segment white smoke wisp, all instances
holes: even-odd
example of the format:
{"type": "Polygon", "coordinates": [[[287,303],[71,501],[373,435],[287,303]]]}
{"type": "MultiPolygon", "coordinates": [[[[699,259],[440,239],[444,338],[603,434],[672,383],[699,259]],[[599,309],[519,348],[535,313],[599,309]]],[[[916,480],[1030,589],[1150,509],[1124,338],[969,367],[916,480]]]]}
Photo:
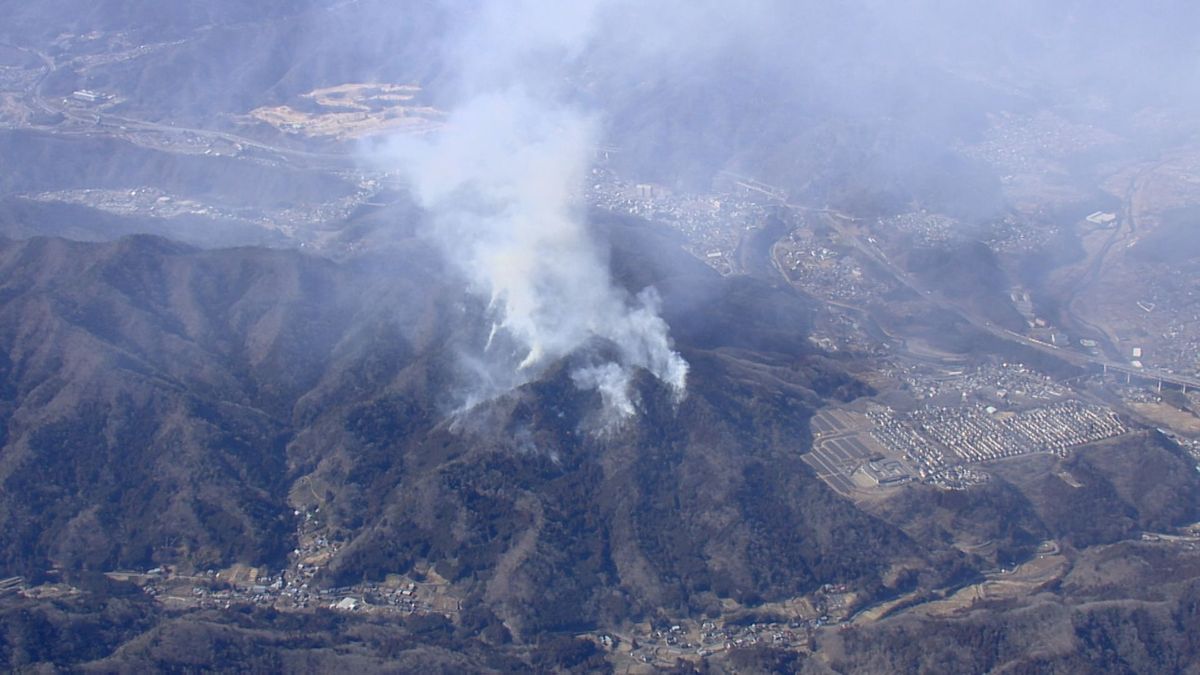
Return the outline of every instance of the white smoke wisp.
{"type": "Polygon", "coordinates": [[[576,386],[582,389],[594,389],[600,393],[606,411],[618,419],[632,416],[636,411],[635,405],[630,395],[630,374],[625,368],[610,362],[597,366],[591,366],[580,368],[572,372],[572,379],[576,386]]]}
{"type": "Polygon", "coordinates": [[[525,83],[523,73],[540,71],[531,65],[544,53],[562,54],[579,48],[590,12],[568,12],[572,30],[548,30],[545,21],[529,23],[522,40],[501,40],[494,31],[509,35],[511,27],[484,16],[482,36],[475,30],[473,42],[493,47],[485,60],[464,59],[464,86],[486,79],[492,85],[470,93],[450,113],[444,128],[432,137],[394,139],[387,151],[394,164],[407,178],[419,203],[428,214],[434,237],[448,260],[468,279],[473,291],[487,300],[493,326],[481,356],[471,359],[476,372],[486,372],[468,398],[467,407],[536,378],[543,369],[594,339],[609,341],[614,349],[610,362],[579,369],[571,375],[578,387],[598,391],[607,408],[625,418],[636,412],[629,391],[633,369],[645,369],[669,387],[679,401],[686,391],[687,363],[673,350],[666,323],[660,316],[657,292],[649,288],[633,297],[613,283],[605,257],[589,232],[580,198],[598,137],[598,126],[591,116],[545,92],[544,78],[525,83]]]}

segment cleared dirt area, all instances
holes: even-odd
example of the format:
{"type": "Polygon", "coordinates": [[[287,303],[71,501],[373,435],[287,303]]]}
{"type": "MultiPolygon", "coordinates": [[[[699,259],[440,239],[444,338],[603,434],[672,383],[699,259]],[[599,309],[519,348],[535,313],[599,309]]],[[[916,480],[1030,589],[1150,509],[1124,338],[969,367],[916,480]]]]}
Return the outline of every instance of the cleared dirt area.
{"type": "Polygon", "coordinates": [[[1055,554],[1039,556],[1009,571],[1002,571],[989,577],[987,581],[966,586],[947,598],[922,604],[913,610],[918,613],[931,616],[946,616],[970,609],[976,602],[987,599],[991,600],[1021,597],[1033,592],[1042,585],[1059,578],[1070,568],[1070,564],[1064,556],[1055,554]]]}
{"type": "Polygon", "coordinates": [[[303,104],[258,108],[249,113],[246,120],[265,123],[285,133],[311,138],[342,140],[364,137],[385,132],[401,131],[409,133],[423,133],[440,127],[444,113],[430,106],[420,105],[417,101],[421,89],[418,85],[351,83],[315,90],[302,96],[303,104]]]}
{"type": "Polygon", "coordinates": [[[1160,425],[1181,433],[1192,434],[1200,434],[1200,418],[1189,412],[1181,410],[1165,403],[1142,402],[1129,405],[1140,414],[1160,425]]]}

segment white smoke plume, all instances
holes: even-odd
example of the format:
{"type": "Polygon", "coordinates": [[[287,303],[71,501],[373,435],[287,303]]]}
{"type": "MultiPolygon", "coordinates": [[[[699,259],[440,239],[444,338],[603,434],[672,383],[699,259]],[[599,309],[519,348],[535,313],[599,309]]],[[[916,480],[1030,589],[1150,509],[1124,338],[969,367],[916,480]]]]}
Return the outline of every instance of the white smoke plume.
{"type": "Polygon", "coordinates": [[[482,377],[467,406],[535,378],[542,369],[594,339],[607,340],[613,347],[612,360],[571,373],[577,387],[598,390],[608,410],[624,418],[636,412],[628,390],[633,369],[644,368],[683,397],[688,365],[673,349],[652,288],[633,297],[612,283],[605,256],[589,233],[581,200],[585,176],[599,139],[596,119],[558,95],[559,65],[584,48],[599,2],[561,3],[484,3],[451,56],[458,65],[457,81],[462,92],[443,129],[432,137],[394,139],[388,154],[409,180],[419,202],[429,215],[435,240],[487,303],[494,327],[474,365],[482,377]]]}

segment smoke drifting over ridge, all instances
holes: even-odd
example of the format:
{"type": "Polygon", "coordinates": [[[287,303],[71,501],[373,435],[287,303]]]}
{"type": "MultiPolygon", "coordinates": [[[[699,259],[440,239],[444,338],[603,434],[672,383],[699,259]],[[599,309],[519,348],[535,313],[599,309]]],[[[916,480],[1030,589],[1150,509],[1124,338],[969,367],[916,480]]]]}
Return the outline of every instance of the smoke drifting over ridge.
{"type": "Polygon", "coordinates": [[[1076,0],[1050,5],[1029,0],[949,6],[932,0],[822,2],[770,0],[632,3],[628,0],[590,0],[568,3],[435,0],[398,10],[389,3],[370,3],[363,42],[405,44],[405,66],[367,79],[422,82],[431,104],[452,111],[444,132],[424,140],[397,138],[385,149],[389,165],[406,173],[446,256],[488,304],[495,329],[467,357],[481,384],[466,403],[494,395],[535,377],[541,368],[593,338],[611,341],[611,369],[575,373],[579,385],[605,392],[613,409],[632,409],[625,390],[631,368],[644,367],[682,392],[687,366],[673,352],[652,291],[636,298],[613,287],[603,253],[591,239],[577,198],[595,143],[617,146],[608,168],[627,178],[703,194],[724,169],[761,179],[784,188],[793,201],[874,217],[920,206],[955,218],[967,234],[984,231],[1028,199],[1024,185],[1062,184],[1063,202],[1092,198],[1078,189],[1099,159],[1148,152],[1187,130],[1187,123],[1157,124],[1154,119],[1187,121],[1198,102],[1193,41],[1163,28],[1188,25],[1197,10],[1175,1],[1165,13],[1148,6],[1108,7],[1076,0]],[[996,163],[986,147],[1022,125],[1036,125],[1046,111],[1054,125],[1113,130],[1123,143],[1095,150],[1067,147],[1061,157],[1042,158],[1047,175],[1006,182],[1012,167],[996,163]],[[373,33],[393,24],[405,39],[371,40],[373,33]]]}
{"type": "Polygon", "coordinates": [[[428,139],[395,138],[385,149],[385,157],[408,178],[419,204],[427,211],[434,237],[447,259],[466,277],[475,293],[486,299],[491,331],[479,352],[466,358],[478,377],[464,404],[466,408],[528,382],[549,365],[596,339],[609,345],[606,354],[570,373],[577,387],[599,391],[607,412],[622,418],[636,413],[629,391],[634,370],[646,369],[682,398],[686,390],[687,364],[673,349],[655,290],[649,287],[633,297],[612,282],[604,253],[589,231],[581,202],[583,185],[600,132],[597,120],[556,91],[564,73],[560,66],[586,46],[589,30],[601,3],[577,3],[564,7],[527,2],[486,5],[474,13],[468,29],[446,47],[459,91],[444,129],[428,139]]]}

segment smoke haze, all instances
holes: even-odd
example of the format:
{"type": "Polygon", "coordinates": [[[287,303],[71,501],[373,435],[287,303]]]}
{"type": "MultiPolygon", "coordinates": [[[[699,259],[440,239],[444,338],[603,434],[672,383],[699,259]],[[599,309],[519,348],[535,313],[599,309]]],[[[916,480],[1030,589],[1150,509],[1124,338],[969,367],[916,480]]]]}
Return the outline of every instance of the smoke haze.
{"type": "MultiPolygon", "coordinates": [[[[577,375],[581,386],[620,391],[618,374],[645,367],[681,392],[687,373],[656,310],[655,293],[626,293],[609,276],[605,247],[588,229],[579,197],[597,143],[616,148],[608,167],[630,183],[653,183],[695,194],[713,194],[713,178],[725,169],[780,186],[794,203],[837,208],[869,219],[922,208],[954,218],[961,231],[981,231],[1016,208],[1031,212],[1100,208],[1097,191],[1116,164],[1145,161],[1182,142],[1194,142],[1200,96],[1195,3],[1004,2],[750,0],[746,2],[590,0],[566,3],[453,0],[264,3],[252,9],[230,0],[178,7],[140,0],[57,1],[3,4],[10,19],[0,29],[6,43],[34,45],[59,66],[43,74],[44,62],[24,47],[6,56],[29,70],[34,93],[56,106],[84,88],[114,95],[106,128],[123,128],[126,119],[235,132],[324,151],[338,143],[252,124],[251,110],[312,105],[311,91],[354,83],[391,83],[419,90],[413,103],[450,113],[443,133],[422,139],[396,138],[383,149],[387,164],[407,176],[439,247],[491,311],[470,361],[481,384],[474,399],[507,390],[593,339],[614,344],[598,365],[612,361],[621,368],[577,375]],[[112,32],[119,60],[83,57],[106,48],[81,37],[112,32]],[[1036,138],[1039,128],[1065,138],[1059,145],[1036,138]],[[57,39],[68,32],[81,36],[74,47],[57,39]]],[[[221,157],[181,156],[108,138],[99,150],[77,151],[34,135],[7,136],[6,153],[38,160],[15,163],[0,183],[0,198],[90,188],[129,190],[155,185],[166,193],[270,213],[279,203],[348,201],[358,187],[337,174],[267,173],[264,165],[221,157]]],[[[227,228],[179,227],[163,233],[208,245],[237,243],[312,244],[340,223],[301,223],[287,234],[238,222],[227,228]]],[[[63,216],[62,233],[100,220],[63,216]]],[[[28,233],[15,216],[6,233],[28,233]]]]}
{"type": "Polygon", "coordinates": [[[647,369],[681,398],[686,388],[687,363],[672,349],[667,326],[659,315],[658,296],[650,287],[633,297],[612,283],[605,254],[589,232],[581,202],[584,180],[599,139],[598,122],[590,113],[561,99],[554,91],[561,63],[584,47],[596,3],[582,3],[558,10],[535,3],[483,7],[461,39],[447,46],[447,58],[458,67],[452,76],[460,93],[443,130],[428,139],[395,138],[384,154],[409,180],[420,205],[427,211],[434,236],[448,260],[468,279],[474,292],[487,300],[487,314],[492,326],[481,353],[470,359],[479,378],[466,403],[467,407],[533,379],[545,367],[595,339],[610,343],[612,357],[574,371],[572,378],[579,388],[598,390],[608,411],[623,418],[636,412],[628,390],[634,368],[647,369]]]}

